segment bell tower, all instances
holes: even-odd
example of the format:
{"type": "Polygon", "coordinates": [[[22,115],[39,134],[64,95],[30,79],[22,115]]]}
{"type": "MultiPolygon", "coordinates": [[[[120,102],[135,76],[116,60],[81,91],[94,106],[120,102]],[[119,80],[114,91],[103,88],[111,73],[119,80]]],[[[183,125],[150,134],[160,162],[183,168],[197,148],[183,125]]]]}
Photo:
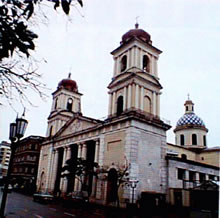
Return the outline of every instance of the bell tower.
{"type": "Polygon", "coordinates": [[[69,74],[68,78],[61,81],[59,83],[56,91],[52,93],[53,99],[52,106],[50,114],[48,118],[48,124],[46,136],[49,137],[55,135],[66,122],[76,114],[79,113],[81,114],[81,98],[82,94],[79,93],[77,83],[73,80],[71,78],[71,74],[69,74]]]}
{"type": "Polygon", "coordinates": [[[160,91],[162,87],[159,82],[158,73],[158,63],[159,55],[163,52],[152,45],[151,36],[145,31],[139,28],[139,26],[136,22],[135,29],[130,30],[122,36],[122,40],[119,47],[110,53],[113,55],[114,63],[113,77],[111,82],[108,87],[109,89],[109,109],[108,116],[110,117],[117,116],[127,111],[135,110],[149,115],[158,116],[160,115],[160,91]]]}

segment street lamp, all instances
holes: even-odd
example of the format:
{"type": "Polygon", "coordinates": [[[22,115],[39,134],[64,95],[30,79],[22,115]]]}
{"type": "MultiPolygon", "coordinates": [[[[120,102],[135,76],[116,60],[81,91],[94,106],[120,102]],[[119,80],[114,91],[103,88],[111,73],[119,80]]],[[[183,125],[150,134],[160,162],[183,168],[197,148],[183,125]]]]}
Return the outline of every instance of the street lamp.
{"type": "Polygon", "coordinates": [[[12,165],[15,151],[16,145],[18,142],[24,135],[28,122],[27,120],[21,117],[22,118],[17,118],[15,123],[11,123],[10,125],[9,138],[11,141],[11,154],[8,169],[5,183],[4,188],[1,204],[0,213],[0,217],[2,218],[4,217],[4,213],[7,197],[8,190],[8,186],[10,181],[10,177],[12,169],[12,165]]]}
{"type": "Polygon", "coordinates": [[[132,205],[134,202],[134,192],[137,186],[137,184],[139,181],[135,179],[133,179],[129,181],[130,186],[132,189],[132,205]]]}

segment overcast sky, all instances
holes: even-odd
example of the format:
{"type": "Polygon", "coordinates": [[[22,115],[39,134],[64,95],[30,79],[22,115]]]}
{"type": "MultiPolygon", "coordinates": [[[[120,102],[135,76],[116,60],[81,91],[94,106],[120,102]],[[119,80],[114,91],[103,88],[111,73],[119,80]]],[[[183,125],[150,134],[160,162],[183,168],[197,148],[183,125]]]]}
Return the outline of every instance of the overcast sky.
{"type": "MultiPolygon", "coordinates": [[[[209,148],[220,144],[220,127],[219,123],[220,101],[220,60],[220,48],[219,44],[220,34],[220,0],[115,0],[84,0],[84,8],[72,8],[70,17],[66,17],[61,10],[53,11],[52,6],[46,9],[49,20],[47,25],[39,24],[34,27],[39,36],[36,51],[33,55],[39,60],[46,59],[39,64],[39,72],[43,74],[43,80],[49,88],[47,92],[49,97],[46,102],[31,94],[31,100],[37,107],[27,107],[26,118],[30,122],[25,135],[40,135],[45,136],[47,125],[47,120],[51,107],[51,93],[56,90],[58,82],[72,73],[72,77],[77,83],[82,96],[82,111],[84,115],[99,118],[107,116],[108,110],[108,102],[107,87],[113,75],[113,60],[110,52],[120,45],[121,36],[135,26],[135,17],[139,16],[138,20],[139,26],[150,34],[154,46],[163,51],[159,60],[159,72],[160,82],[163,86],[161,98],[161,117],[171,121],[171,125],[175,127],[177,121],[184,113],[184,103],[189,92],[191,100],[195,103],[195,112],[205,123],[209,130],[207,139],[209,148]]],[[[0,141],[8,139],[9,123],[15,120],[16,112],[6,105],[2,105],[0,109],[0,141]]],[[[173,128],[167,132],[167,142],[174,143],[173,128]]],[[[17,111],[22,115],[23,109],[15,103],[17,111]]]]}

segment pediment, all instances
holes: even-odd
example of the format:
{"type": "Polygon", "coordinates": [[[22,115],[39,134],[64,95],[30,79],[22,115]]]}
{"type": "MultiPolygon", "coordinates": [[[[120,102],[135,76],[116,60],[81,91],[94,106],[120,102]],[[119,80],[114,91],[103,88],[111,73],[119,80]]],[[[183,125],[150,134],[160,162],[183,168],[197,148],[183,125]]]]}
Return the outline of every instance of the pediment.
{"type": "Polygon", "coordinates": [[[83,131],[84,130],[88,129],[95,126],[99,123],[99,121],[94,119],[81,116],[77,116],[79,117],[75,117],[68,121],[57,133],[54,137],[57,138],[65,136],[79,132],[83,131]]]}

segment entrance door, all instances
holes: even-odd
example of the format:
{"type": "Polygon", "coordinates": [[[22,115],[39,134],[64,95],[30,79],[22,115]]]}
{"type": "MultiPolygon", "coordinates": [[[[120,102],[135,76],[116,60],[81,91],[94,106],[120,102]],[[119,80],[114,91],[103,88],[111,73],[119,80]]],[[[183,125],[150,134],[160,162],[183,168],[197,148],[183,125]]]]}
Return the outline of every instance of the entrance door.
{"type": "Polygon", "coordinates": [[[182,206],[182,192],[180,191],[174,191],[174,197],[175,205],[178,206],[182,206]]]}
{"type": "Polygon", "coordinates": [[[117,179],[118,181],[117,171],[115,169],[111,169],[108,173],[108,177],[107,192],[107,203],[114,202],[117,200],[117,179]]]}

